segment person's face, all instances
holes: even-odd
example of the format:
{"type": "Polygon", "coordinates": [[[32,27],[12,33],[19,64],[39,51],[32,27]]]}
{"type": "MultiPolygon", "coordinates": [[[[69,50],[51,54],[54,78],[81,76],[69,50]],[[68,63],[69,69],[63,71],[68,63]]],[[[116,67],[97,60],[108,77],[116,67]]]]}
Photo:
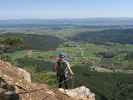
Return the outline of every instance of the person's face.
{"type": "Polygon", "coordinates": [[[60,61],[64,61],[64,57],[60,57],[59,59],[60,61]]]}

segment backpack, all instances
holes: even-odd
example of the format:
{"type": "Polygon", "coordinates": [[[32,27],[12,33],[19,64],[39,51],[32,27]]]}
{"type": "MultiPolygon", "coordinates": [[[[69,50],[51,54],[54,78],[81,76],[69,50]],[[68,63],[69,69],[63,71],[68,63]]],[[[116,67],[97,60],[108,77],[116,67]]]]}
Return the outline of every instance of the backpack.
{"type": "Polygon", "coordinates": [[[67,67],[67,63],[64,61],[62,62],[58,61],[57,63],[58,67],[57,69],[57,73],[60,77],[60,75],[65,75],[67,67]]]}

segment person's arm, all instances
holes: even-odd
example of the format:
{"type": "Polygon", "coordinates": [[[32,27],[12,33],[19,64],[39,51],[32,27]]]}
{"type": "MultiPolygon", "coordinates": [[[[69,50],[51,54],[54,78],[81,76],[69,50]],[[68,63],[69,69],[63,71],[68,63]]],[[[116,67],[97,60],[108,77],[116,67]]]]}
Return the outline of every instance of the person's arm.
{"type": "Polygon", "coordinates": [[[57,70],[58,64],[56,63],[53,67],[53,71],[57,72],[57,70]]]}
{"type": "Polygon", "coordinates": [[[66,62],[67,66],[68,69],[71,75],[73,75],[74,74],[70,66],[69,62],[66,62]]]}

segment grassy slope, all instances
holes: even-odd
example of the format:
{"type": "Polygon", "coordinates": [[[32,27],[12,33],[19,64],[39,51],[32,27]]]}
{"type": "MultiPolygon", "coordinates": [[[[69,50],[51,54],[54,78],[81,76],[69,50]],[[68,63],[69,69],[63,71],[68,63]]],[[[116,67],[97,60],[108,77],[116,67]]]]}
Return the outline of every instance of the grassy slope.
{"type": "Polygon", "coordinates": [[[109,73],[103,72],[105,73],[95,72],[91,72],[88,70],[88,66],[81,65],[78,65],[72,69],[74,70],[76,74],[75,75],[76,78],[75,79],[76,86],[80,85],[84,85],[89,87],[90,88],[97,94],[97,98],[97,100],[131,100],[133,99],[132,95],[133,97],[133,88],[130,87],[133,86],[132,78],[133,78],[131,74],[114,73],[109,73]],[[98,99],[98,98],[102,98],[100,99],[98,99]]]}

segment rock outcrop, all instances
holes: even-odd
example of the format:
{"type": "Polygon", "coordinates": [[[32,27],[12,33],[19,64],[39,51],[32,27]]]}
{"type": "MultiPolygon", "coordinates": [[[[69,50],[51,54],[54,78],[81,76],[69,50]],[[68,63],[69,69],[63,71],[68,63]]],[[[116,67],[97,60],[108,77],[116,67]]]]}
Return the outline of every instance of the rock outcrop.
{"type": "Polygon", "coordinates": [[[47,85],[45,84],[32,83],[31,80],[30,73],[29,73],[23,69],[19,68],[16,67],[7,62],[1,61],[0,59],[0,100],[95,100],[95,96],[94,94],[90,92],[90,90],[85,87],[82,87],[70,90],[65,90],[68,92],[63,92],[57,89],[49,89],[47,85]],[[84,93],[85,95],[82,94],[84,93]],[[77,97],[79,98],[76,98],[77,97]]]}
{"type": "Polygon", "coordinates": [[[90,91],[89,89],[84,86],[79,87],[74,89],[63,90],[65,89],[59,89],[59,92],[60,90],[63,94],[64,93],[73,98],[75,98],[75,100],[95,100],[95,94],[90,91]]]}

